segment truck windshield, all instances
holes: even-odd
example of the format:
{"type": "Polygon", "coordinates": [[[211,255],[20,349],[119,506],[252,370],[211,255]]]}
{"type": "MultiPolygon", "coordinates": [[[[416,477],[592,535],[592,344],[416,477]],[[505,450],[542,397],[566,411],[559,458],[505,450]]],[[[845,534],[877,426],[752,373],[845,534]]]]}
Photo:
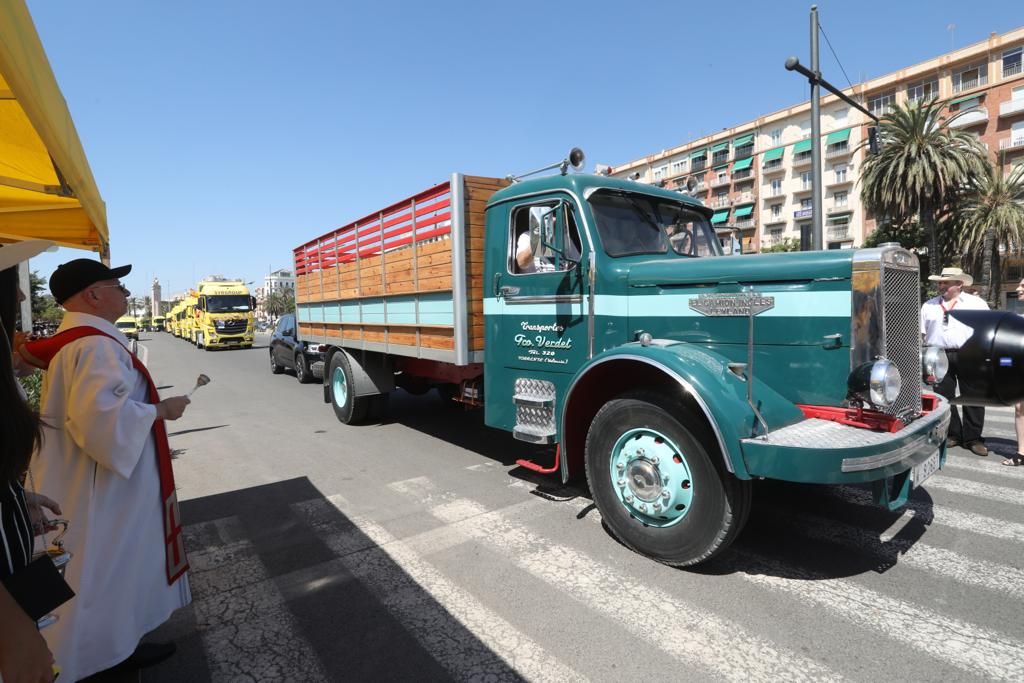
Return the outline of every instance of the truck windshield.
{"type": "Polygon", "coordinates": [[[721,248],[713,230],[705,217],[686,205],[659,198],[624,192],[597,192],[589,199],[603,246],[607,254],[614,257],[641,254],[664,254],[670,252],[690,257],[721,256],[721,248]]]}
{"type": "Polygon", "coordinates": [[[207,296],[207,312],[212,313],[241,312],[246,312],[250,311],[250,297],[247,295],[218,295],[218,296],[207,296]]]}
{"type": "Polygon", "coordinates": [[[135,322],[118,321],[115,325],[120,329],[128,329],[137,327],[135,322]]]}

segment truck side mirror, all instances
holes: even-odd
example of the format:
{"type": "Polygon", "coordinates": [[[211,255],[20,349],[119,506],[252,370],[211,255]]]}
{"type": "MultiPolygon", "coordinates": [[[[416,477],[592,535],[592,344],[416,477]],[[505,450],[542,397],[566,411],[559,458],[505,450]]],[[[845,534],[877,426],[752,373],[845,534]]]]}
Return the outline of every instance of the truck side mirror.
{"type": "Polygon", "coordinates": [[[529,211],[529,225],[531,250],[535,258],[549,258],[549,246],[553,238],[555,215],[555,209],[551,207],[531,207],[529,211]]]}

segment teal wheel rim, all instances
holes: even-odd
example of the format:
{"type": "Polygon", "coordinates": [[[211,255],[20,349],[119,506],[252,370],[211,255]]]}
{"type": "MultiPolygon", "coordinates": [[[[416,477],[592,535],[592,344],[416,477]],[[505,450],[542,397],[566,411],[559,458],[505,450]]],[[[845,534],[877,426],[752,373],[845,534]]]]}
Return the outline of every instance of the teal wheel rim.
{"type": "Polygon", "coordinates": [[[691,508],[694,494],[694,483],[685,453],[675,442],[656,430],[648,428],[637,428],[623,433],[615,443],[611,451],[609,477],[619,501],[635,519],[650,527],[671,527],[684,519],[691,508]]]}
{"type": "Polygon", "coordinates": [[[347,402],[348,389],[344,371],[341,367],[336,367],[332,376],[332,392],[335,404],[339,407],[344,407],[347,402]]]}

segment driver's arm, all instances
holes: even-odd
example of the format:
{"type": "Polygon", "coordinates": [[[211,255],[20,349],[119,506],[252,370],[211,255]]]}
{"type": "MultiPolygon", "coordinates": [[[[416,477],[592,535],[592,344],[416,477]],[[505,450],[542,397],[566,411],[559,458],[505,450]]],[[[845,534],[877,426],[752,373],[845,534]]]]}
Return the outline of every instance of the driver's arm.
{"type": "Polygon", "coordinates": [[[529,268],[533,265],[534,255],[530,245],[530,236],[528,231],[524,231],[517,239],[516,256],[516,260],[517,266],[521,269],[525,269],[529,268]]]}

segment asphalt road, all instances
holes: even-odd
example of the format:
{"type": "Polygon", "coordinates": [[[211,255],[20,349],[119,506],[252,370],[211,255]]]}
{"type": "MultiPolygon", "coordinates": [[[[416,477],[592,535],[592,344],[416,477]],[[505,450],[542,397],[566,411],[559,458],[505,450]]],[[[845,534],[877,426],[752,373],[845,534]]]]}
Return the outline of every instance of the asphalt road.
{"type": "MultiPolygon", "coordinates": [[[[750,522],[731,553],[700,571],[681,571],[654,563],[625,549],[608,536],[588,495],[514,466],[515,458],[552,456],[483,426],[481,414],[446,405],[434,394],[418,397],[396,392],[385,424],[349,428],[336,421],[317,384],[300,386],[292,375],[270,375],[264,338],[250,351],[203,352],[165,334],[143,335],[142,351],[164,396],[187,392],[201,371],[213,381],[196,392],[186,415],[168,426],[191,561],[194,602],[153,635],[178,640],[178,655],[143,674],[143,681],[632,680],[704,681],[893,680],[1024,680],[1024,468],[1001,467],[998,453],[984,459],[954,448],[946,468],[932,477],[904,511],[891,513],[872,507],[867,489],[759,483],[750,522]]],[[[1004,453],[1013,451],[1012,413],[989,410],[986,433],[990,446],[1004,453]]]]}

